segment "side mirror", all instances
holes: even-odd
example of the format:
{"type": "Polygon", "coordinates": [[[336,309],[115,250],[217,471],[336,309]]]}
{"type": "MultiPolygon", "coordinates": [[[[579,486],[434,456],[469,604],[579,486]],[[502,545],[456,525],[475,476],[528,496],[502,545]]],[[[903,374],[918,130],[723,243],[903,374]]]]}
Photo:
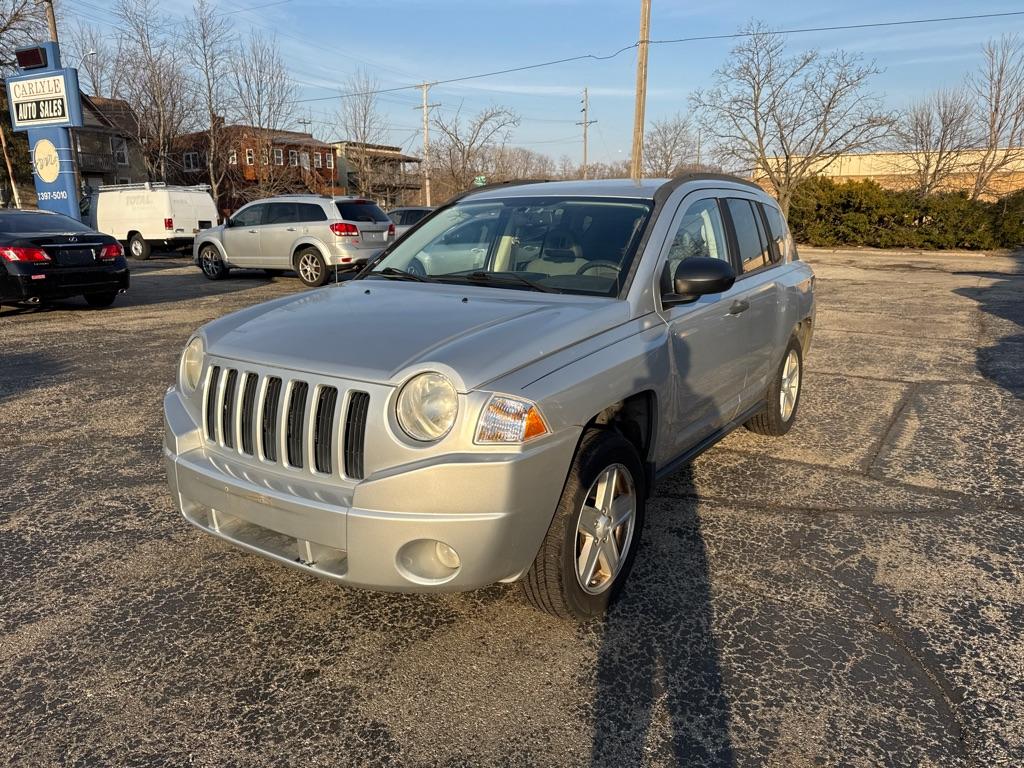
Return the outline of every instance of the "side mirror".
{"type": "Polygon", "coordinates": [[[676,269],[673,281],[674,292],[663,297],[663,302],[666,306],[690,302],[704,295],[724,292],[731,288],[736,279],[736,274],[730,263],[719,259],[707,257],[696,257],[681,260],[676,269]]]}
{"type": "Polygon", "coordinates": [[[234,226],[234,224],[233,219],[229,216],[224,218],[223,224],[225,228],[229,228],[233,226],[234,226]]]}

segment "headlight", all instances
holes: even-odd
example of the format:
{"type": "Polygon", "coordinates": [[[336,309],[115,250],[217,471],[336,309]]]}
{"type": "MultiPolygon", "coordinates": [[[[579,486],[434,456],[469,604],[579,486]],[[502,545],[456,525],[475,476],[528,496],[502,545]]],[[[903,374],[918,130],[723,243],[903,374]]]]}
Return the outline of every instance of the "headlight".
{"type": "Polygon", "coordinates": [[[399,395],[396,408],[398,422],[405,433],[415,440],[423,442],[433,442],[447,434],[455,423],[458,410],[458,398],[455,388],[447,378],[438,373],[429,372],[416,376],[405,384],[399,395]]]}
{"type": "Polygon", "coordinates": [[[195,337],[187,345],[182,355],[180,363],[180,381],[187,393],[194,392],[199,382],[203,363],[204,349],[203,340],[199,337],[195,337]]]}
{"type": "Polygon", "coordinates": [[[521,443],[546,434],[550,431],[535,403],[527,400],[505,396],[493,395],[480,415],[476,436],[476,443],[521,443]]]}

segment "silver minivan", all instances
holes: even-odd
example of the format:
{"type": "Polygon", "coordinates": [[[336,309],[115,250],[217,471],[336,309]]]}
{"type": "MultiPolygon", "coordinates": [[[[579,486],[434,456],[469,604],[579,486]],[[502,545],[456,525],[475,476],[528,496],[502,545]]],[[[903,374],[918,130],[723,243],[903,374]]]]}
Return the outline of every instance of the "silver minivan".
{"type": "Polygon", "coordinates": [[[348,270],[362,267],[395,239],[395,225],[374,201],[354,196],[284,195],[252,202],[242,207],[222,224],[201,233],[196,239],[193,253],[195,262],[209,279],[217,280],[227,276],[231,268],[258,268],[273,273],[294,270],[305,284],[312,287],[321,286],[327,281],[333,269],[348,270]]]}

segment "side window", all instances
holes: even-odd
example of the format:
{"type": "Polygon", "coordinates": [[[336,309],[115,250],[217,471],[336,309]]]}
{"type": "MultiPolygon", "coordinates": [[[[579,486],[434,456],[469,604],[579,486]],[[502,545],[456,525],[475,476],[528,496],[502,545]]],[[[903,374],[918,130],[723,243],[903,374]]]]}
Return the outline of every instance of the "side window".
{"type": "Polygon", "coordinates": [[[267,205],[254,205],[237,212],[232,218],[233,225],[238,226],[256,226],[260,224],[262,219],[264,209],[268,207],[267,205]]]}
{"type": "Polygon", "coordinates": [[[327,221],[327,216],[322,207],[318,205],[306,203],[296,204],[298,215],[296,220],[300,222],[312,222],[327,221]]]}
{"type": "Polygon", "coordinates": [[[740,259],[743,273],[749,273],[764,266],[766,262],[765,255],[765,249],[759,229],[759,223],[750,202],[746,200],[730,198],[726,201],[733,224],[738,244],[740,259]]]}
{"type": "Polygon", "coordinates": [[[772,238],[776,242],[775,258],[781,261],[792,261],[795,257],[795,250],[790,232],[780,210],[772,205],[762,206],[765,212],[772,238]]]}
{"type": "Polygon", "coordinates": [[[296,223],[298,220],[295,203],[279,203],[270,203],[267,207],[269,209],[265,215],[262,223],[266,225],[283,224],[296,223]]]}
{"type": "Polygon", "coordinates": [[[663,280],[663,288],[667,291],[671,290],[672,278],[679,263],[684,259],[698,257],[708,257],[728,261],[729,259],[723,223],[717,199],[704,199],[693,203],[687,208],[677,228],[670,245],[663,280]]]}
{"type": "Polygon", "coordinates": [[[404,223],[408,225],[412,225],[417,223],[431,211],[425,210],[410,210],[405,213],[405,219],[404,223]]]}

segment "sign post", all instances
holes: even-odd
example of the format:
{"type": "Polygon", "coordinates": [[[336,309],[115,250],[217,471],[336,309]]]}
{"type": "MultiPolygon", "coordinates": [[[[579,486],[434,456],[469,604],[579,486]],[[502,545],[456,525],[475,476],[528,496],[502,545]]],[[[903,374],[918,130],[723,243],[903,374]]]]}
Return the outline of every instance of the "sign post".
{"type": "Polygon", "coordinates": [[[37,46],[17,50],[18,74],[8,78],[6,84],[12,127],[16,131],[27,131],[39,208],[64,214],[77,219],[81,219],[76,181],[76,154],[72,146],[70,128],[82,126],[82,112],[77,70],[61,68],[58,43],[46,42],[37,46]]]}

